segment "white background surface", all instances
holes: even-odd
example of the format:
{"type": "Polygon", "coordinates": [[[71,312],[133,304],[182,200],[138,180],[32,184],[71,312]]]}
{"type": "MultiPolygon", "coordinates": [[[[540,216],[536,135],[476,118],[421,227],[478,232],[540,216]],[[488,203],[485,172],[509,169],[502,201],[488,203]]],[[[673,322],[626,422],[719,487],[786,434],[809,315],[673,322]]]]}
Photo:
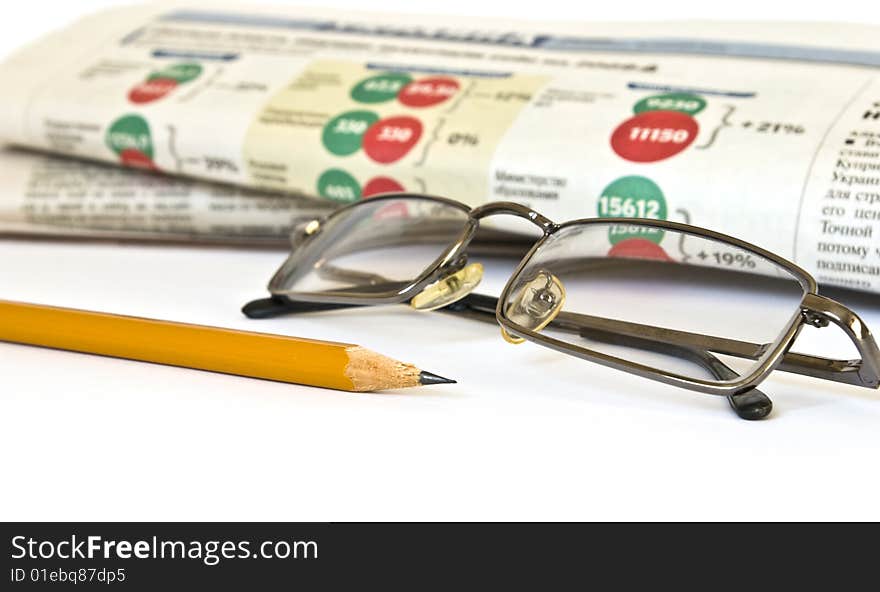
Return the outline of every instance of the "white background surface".
{"type": "MultiPolygon", "coordinates": [[[[763,386],[777,406],[771,419],[761,422],[738,421],[723,400],[664,386],[529,345],[514,347],[503,342],[496,327],[436,314],[418,314],[401,307],[331,313],[259,322],[245,320],[237,310],[246,300],[258,296],[284,254],[272,252],[0,240],[0,298],[354,342],[459,380],[461,384],[382,394],[347,394],[0,343],[0,520],[163,520],[634,519],[879,519],[880,393],[776,372],[763,386]]],[[[451,1],[421,5],[402,1],[370,2],[377,9],[562,19],[775,18],[879,22],[880,11],[873,2],[801,3],[742,2],[735,4],[671,2],[570,3],[545,1],[538,3],[451,1]]],[[[115,2],[54,2],[30,0],[0,20],[0,55],[86,11],[115,2]]],[[[871,327],[880,327],[880,297],[829,291],[861,314],[871,327]]],[[[814,336],[800,347],[820,354],[829,345],[814,336]]],[[[497,293],[502,267],[493,265],[487,291],[497,293]]],[[[356,2],[326,2],[335,6],[369,6],[356,2]]]]}

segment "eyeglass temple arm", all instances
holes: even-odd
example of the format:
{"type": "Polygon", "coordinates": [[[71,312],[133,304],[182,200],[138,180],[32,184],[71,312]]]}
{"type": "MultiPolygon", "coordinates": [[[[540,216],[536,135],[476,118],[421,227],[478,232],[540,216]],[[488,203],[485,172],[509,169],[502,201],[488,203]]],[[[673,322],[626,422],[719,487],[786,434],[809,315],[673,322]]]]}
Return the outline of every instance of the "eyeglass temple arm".
{"type": "MultiPolygon", "coordinates": [[[[720,380],[728,380],[738,378],[738,374],[711,353],[706,350],[679,344],[666,344],[647,339],[614,333],[599,334],[595,331],[590,331],[591,338],[620,343],[633,347],[672,355],[699,365],[720,380]]],[[[729,404],[739,417],[748,420],[761,419],[769,415],[773,407],[772,401],[765,393],[755,387],[744,392],[726,397],[729,404]]],[[[473,293],[440,311],[463,314],[482,321],[496,322],[495,313],[497,298],[473,293]]],[[[576,333],[581,334],[581,327],[577,327],[576,333]]]]}
{"type": "Polygon", "coordinates": [[[292,301],[280,296],[271,296],[267,298],[257,299],[249,302],[242,307],[242,311],[249,319],[268,319],[288,314],[305,313],[359,307],[365,305],[292,301]]]}
{"type": "MultiPolygon", "coordinates": [[[[777,370],[869,388],[877,388],[880,383],[880,352],[872,335],[858,316],[844,306],[830,299],[809,293],[804,299],[801,313],[812,326],[823,327],[831,323],[841,327],[854,343],[861,356],[862,360],[838,360],[791,352],[786,352],[777,370]]],[[[749,359],[759,359],[768,346],[741,341],[658,327],[567,312],[561,312],[552,323],[554,327],[586,336],[602,334],[613,335],[671,346],[675,346],[749,359]]],[[[279,296],[249,302],[242,310],[249,318],[268,318],[289,313],[322,311],[362,306],[354,304],[295,302],[279,296]]],[[[494,323],[497,298],[473,293],[440,310],[494,323]]]]}
{"type": "MultiPolygon", "coordinates": [[[[778,370],[869,388],[877,388],[880,383],[880,351],[868,329],[857,315],[841,304],[821,296],[810,294],[805,297],[801,313],[807,323],[819,327],[834,323],[844,330],[853,342],[862,356],[862,360],[837,360],[786,351],[778,370]]],[[[600,334],[611,335],[671,346],[686,346],[702,352],[711,352],[754,360],[760,358],[768,346],[695,333],[562,311],[551,324],[555,328],[590,337],[600,334]]],[[[476,294],[471,294],[446,309],[457,308],[456,312],[493,321],[498,298],[476,294]]]]}
{"type": "MultiPolygon", "coordinates": [[[[679,357],[699,365],[711,372],[718,379],[726,380],[740,377],[737,373],[705,349],[678,342],[670,343],[626,332],[619,332],[601,327],[593,321],[608,321],[594,317],[588,317],[588,323],[574,322],[568,317],[582,317],[571,313],[561,312],[551,324],[555,328],[568,331],[603,342],[639,348],[679,357]]],[[[472,294],[440,311],[445,312],[464,313],[480,320],[488,320],[490,309],[492,316],[491,321],[495,323],[493,303],[497,302],[497,298],[476,294],[472,294]]],[[[608,326],[616,325],[618,321],[611,321],[608,326]]]]}
{"type": "MultiPolygon", "coordinates": [[[[699,348],[675,344],[668,344],[632,336],[589,330],[589,338],[607,343],[622,345],[673,356],[690,362],[703,368],[719,380],[735,380],[741,376],[710,352],[699,348]]],[[[726,397],[728,401],[734,411],[743,419],[760,419],[766,417],[771,412],[773,405],[769,397],[762,391],[753,387],[744,392],[726,397]]]]}
{"type": "MultiPolygon", "coordinates": [[[[285,314],[311,312],[358,307],[356,304],[339,304],[291,301],[281,296],[273,296],[269,298],[255,300],[245,305],[243,312],[247,317],[257,319],[270,318],[285,314]]],[[[724,380],[737,377],[736,373],[710,353],[679,345],[667,346],[646,340],[636,347],[655,349],[667,349],[671,347],[678,356],[698,364],[714,374],[719,379],[724,380]]],[[[772,411],[772,401],[760,390],[753,388],[743,393],[727,397],[728,402],[740,418],[751,420],[764,418],[772,411]]],[[[472,293],[463,300],[440,310],[444,312],[463,315],[485,322],[496,323],[495,312],[496,298],[472,293]]],[[[633,338],[626,338],[632,346],[633,338]]]]}

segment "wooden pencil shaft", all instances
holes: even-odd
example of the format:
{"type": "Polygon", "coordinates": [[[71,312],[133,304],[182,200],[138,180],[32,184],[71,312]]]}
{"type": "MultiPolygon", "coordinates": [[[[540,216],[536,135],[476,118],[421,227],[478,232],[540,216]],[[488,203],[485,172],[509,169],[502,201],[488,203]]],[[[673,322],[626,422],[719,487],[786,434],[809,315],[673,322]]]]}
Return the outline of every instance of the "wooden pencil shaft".
{"type": "Polygon", "coordinates": [[[418,385],[418,369],[354,345],[258,333],[14,302],[0,301],[0,340],[99,355],[349,391],[418,385]],[[364,359],[370,371],[364,374],[364,359]]]}

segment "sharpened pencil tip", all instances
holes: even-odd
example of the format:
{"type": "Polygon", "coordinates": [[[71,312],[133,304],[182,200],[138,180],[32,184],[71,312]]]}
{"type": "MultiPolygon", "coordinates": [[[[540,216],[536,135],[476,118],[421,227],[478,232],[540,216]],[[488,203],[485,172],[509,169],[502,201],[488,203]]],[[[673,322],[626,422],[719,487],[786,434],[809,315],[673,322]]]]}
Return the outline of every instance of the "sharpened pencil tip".
{"type": "Polygon", "coordinates": [[[454,384],[458,381],[446,378],[445,378],[435,374],[425,371],[421,371],[419,377],[421,385],[450,384],[454,384]]]}

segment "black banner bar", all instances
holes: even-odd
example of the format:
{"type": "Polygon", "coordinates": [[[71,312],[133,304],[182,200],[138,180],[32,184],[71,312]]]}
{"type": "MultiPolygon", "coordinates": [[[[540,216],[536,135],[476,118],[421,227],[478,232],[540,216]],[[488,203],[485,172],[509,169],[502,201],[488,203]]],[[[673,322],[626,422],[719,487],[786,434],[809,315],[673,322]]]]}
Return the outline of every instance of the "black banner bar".
{"type": "Polygon", "coordinates": [[[538,589],[553,589],[565,582],[595,583],[611,576],[618,584],[684,582],[705,574],[724,575],[725,582],[749,582],[764,570],[783,570],[785,558],[795,558],[798,571],[837,566],[850,577],[856,568],[873,566],[874,545],[858,545],[855,541],[872,540],[877,525],[623,524],[485,524],[215,523],[4,523],[0,527],[4,544],[0,589],[8,591],[58,588],[122,590],[205,589],[210,586],[238,589],[321,589],[342,584],[372,589],[379,585],[399,585],[412,590],[444,583],[457,590],[478,576],[499,585],[503,581],[543,583],[538,589]]]}

